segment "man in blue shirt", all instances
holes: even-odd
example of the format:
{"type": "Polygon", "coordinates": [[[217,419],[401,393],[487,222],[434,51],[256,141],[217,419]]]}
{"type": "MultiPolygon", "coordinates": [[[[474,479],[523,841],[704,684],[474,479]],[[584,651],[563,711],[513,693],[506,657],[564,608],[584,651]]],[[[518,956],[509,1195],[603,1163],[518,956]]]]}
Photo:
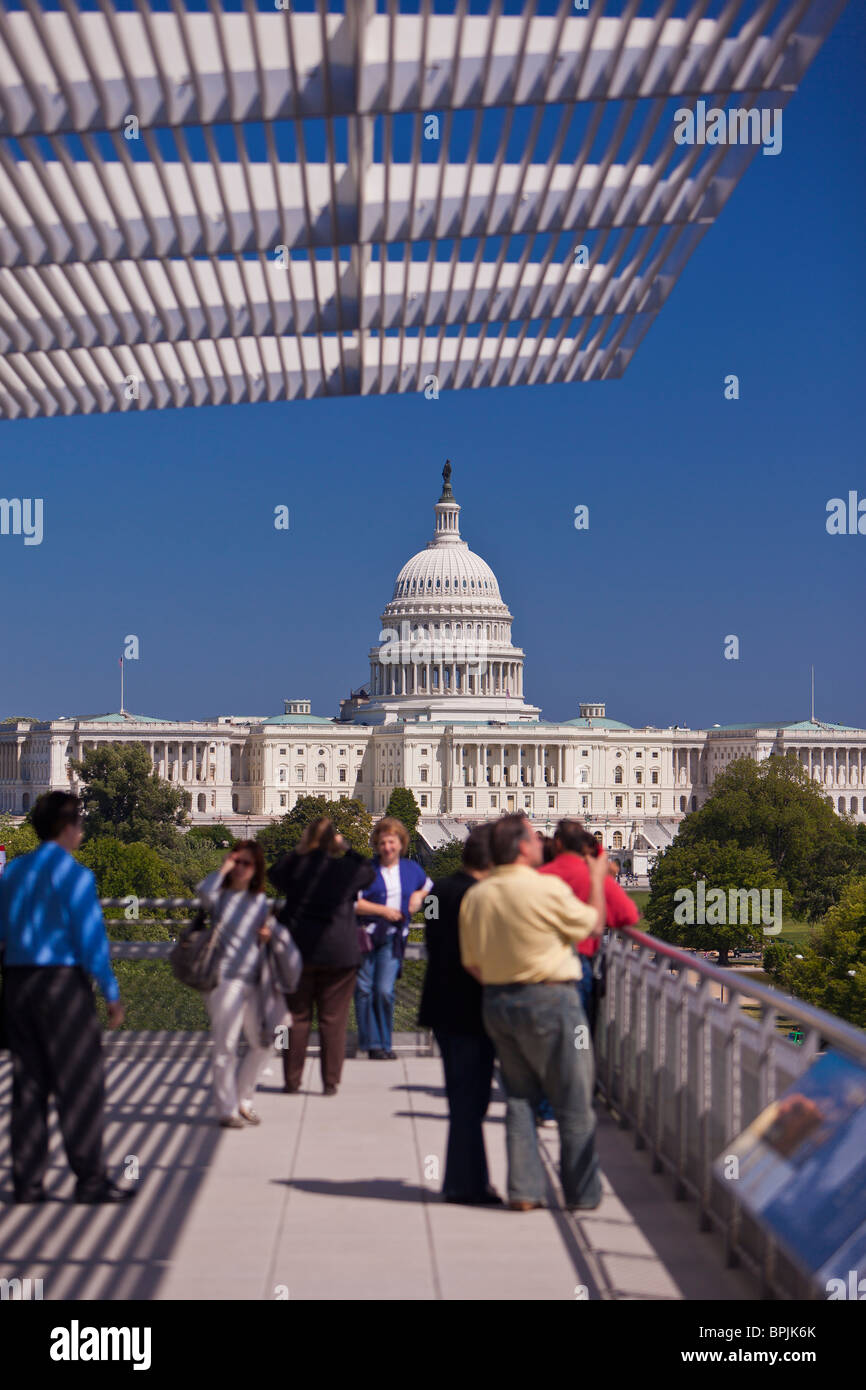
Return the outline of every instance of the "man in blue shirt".
{"type": "Polygon", "coordinates": [[[69,793],[53,792],[40,797],[32,813],[32,824],[42,843],[37,850],[11,861],[0,880],[0,952],[3,956],[6,1031],[12,1060],[11,1144],[15,1202],[45,1201],[44,1177],[48,1163],[48,1099],[54,1094],[66,1155],[77,1180],[75,1201],[87,1204],[124,1201],[135,1191],[121,1189],[108,1179],[103,1158],[104,1090],[101,1032],[90,979],[95,980],[107,1002],[110,1027],[119,1027],[124,1017],[93,873],[72,858],[82,841],[81,801],[69,793]]]}

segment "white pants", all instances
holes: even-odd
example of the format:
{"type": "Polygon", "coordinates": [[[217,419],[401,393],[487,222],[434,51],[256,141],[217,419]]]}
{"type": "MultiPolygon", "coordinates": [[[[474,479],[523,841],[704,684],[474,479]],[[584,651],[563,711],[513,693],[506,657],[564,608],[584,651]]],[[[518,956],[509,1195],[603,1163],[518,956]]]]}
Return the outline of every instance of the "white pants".
{"type": "Polygon", "coordinates": [[[220,1119],[236,1115],[240,1104],[248,1106],[251,1102],[263,1066],[272,1053],[272,1047],[262,1047],[260,1043],[258,1010],[256,1000],[257,986],[237,979],[230,979],[220,982],[216,988],[205,996],[213,1038],[214,1094],[217,1111],[220,1119]],[[238,1049],[242,1030],[248,1045],[244,1057],[239,1062],[238,1049]]]}

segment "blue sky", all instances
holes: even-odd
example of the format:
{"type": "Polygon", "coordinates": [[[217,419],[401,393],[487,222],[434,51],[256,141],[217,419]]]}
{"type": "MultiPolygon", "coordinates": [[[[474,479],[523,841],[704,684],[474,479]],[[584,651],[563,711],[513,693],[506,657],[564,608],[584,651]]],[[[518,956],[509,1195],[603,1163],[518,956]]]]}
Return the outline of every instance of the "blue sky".
{"type": "Polygon", "coordinates": [[[336,714],[338,699],[363,680],[396,572],[430,538],[443,461],[451,457],[464,539],[493,566],[515,619],[514,638],[526,650],[526,695],[552,719],[573,717],[580,699],[605,699],[610,714],[634,724],[707,724],[809,717],[809,664],[815,664],[818,717],[866,727],[866,664],[863,633],[865,536],[830,537],[825,528],[827,500],[854,491],[866,498],[863,236],[866,127],[864,12],[850,5],[785,112],[782,154],[755,159],[718,222],[705,237],[621,381],[410,396],[300,402],[0,424],[0,497],[43,497],[46,535],[40,547],[0,535],[0,591],[3,595],[0,716],[91,713],[119,707],[118,660],[126,634],[140,637],[141,660],[126,664],[127,708],[171,718],[278,713],[283,697],[311,697],[316,714],[336,714]],[[723,399],[726,374],[740,376],[740,400],[723,399]],[[727,634],[740,636],[740,661],[723,659],[727,634]],[[590,506],[590,530],[574,530],[574,507],[590,506]],[[272,527],[277,504],[291,509],[289,532],[272,527]]]}

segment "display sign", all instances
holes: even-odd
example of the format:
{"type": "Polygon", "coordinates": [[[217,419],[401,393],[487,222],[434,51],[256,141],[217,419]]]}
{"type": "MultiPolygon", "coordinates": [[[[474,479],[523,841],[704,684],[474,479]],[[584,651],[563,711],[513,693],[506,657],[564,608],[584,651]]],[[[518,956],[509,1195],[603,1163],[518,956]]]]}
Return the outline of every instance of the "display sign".
{"type": "Polygon", "coordinates": [[[817,1060],[783,1095],[766,1108],[712,1165],[719,1179],[736,1182],[736,1194],[743,1208],[770,1232],[793,1261],[815,1280],[828,1297],[866,1298],[866,1067],[831,1050],[817,1060]]]}

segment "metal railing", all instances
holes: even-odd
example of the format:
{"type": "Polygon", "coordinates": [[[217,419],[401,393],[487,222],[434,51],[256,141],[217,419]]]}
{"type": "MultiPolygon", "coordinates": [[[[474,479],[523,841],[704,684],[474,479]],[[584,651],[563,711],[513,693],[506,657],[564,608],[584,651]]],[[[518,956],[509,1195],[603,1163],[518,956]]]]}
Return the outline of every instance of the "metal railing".
{"type": "Polygon", "coordinates": [[[718,1229],[724,1235],[728,1264],[742,1263],[760,1279],[765,1295],[808,1297],[814,1291],[765,1230],[750,1218],[737,1201],[736,1182],[720,1183],[713,1175],[712,1164],[759,1113],[805,1072],[820,1051],[829,1045],[866,1065],[866,1033],[821,1010],[786,996],[731,969],[718,967],[631,927],[609,934],[605,942],[606,982],[595,1039],[599,1085],[606,1103],[635,1134],[636,1147],[649,1149],[654,1172],[666,1171],[674,1177],[674,1197],[697,1200],[700,1230],[718,1229]],[[802,1043],[792,1042],[776,1029],[779,1019],[791,1019],[802,1033],[802,1043]],[[758,1004],[761,1016],[755,1019],[742,1009],[745,1002],[758,1004]],[[716,985],[722,986],[722,1000],[713,996],[716,985]]]}
{"type": "MultiPolygon", "coordinates": [[[[721,1183],[713,1176],[712,1164],[744,1129],[807,1069],[818,1053],[830,1045],[866,1066],[866,1033],[821,1010],[787,996],[730,968],[721,968],[631,927],[605,934],[606,983],[595,1035],[598,1082],[605,1104],[635,1136],[636,1147],[650,1151],[653,1172],[667,1171],[674,1179],[674,1198],[697,1200],[699,1229],[721,1231],[729,1265],[743,1264],[759,1278],[766,1296],[809,1298],[814,1290],[766,1232],[738,1204],[735,1182],[721,1183]],[[792,1020],[803,1037],[795,1044],[776,1029],[780,1019],[792,1020]],[[744,1012],[744,1003],[759,1007],[759,1019],[744,1012]],[[722,986],[722,999],[714,997],[715,986],[722,986]]],[[[112,941],[111,956],[122,959],[166,959],[173,941],[112,941]]],[[[200,904],[196,898],[139,898],[136,906],[156,911],[194,911],[200,904]]],[[[162,925],[177,933],[189,919],[132,918],[140,925],[162,925]]],[[[427,956],[423,943],[409,941],[405,958],[419,961],[427,956]]],[[[103,908],[127,908],[130,899],[102,899],[103,908]]],[[[275,911],[283,900],[273,899],[275,911]]]]}
{"type": "MultiPolygon", "coordinates": [[[[183,911],[190,914],[184,918],[167,918],[137,917],[107,920],[108,928],[123,921],[140,926],[162,926],[168,929],[173,939],[160,941],[110,941],[110,952],[113,959],[136,960],[167,959],[173,947],[176,936],[190,922],[192,915],[202,904],[199,898],[134,898],[136,909],[142,908],[152,911],[183,911]]],[[[132,897],[99,899],[103,909],[128,909],[132,897]]],[[[425,955],[423,944],[410,941],[406,945],[405,958],[409,960],[423,959],[425,955]]],[[[283,904],[285,899],[275,898],[271,902],[275,913],[283,904]]]]}

